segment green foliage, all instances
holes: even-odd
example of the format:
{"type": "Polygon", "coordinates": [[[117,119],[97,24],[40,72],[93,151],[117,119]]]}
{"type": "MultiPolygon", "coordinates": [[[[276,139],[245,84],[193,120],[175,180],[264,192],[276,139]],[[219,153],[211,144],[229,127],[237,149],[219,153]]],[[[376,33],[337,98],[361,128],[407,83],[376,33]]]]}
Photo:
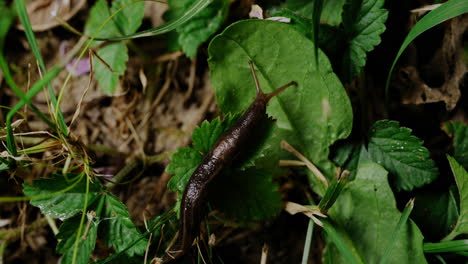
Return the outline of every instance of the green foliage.
{"type": "Polygon", "coordinates": [[[366,62],[366,52],[370,51],[380,43],[380,36],[385,30],[384,22],[385,22],[389,13],[383,8],[384,0],[348,0],[344,6],[343,19],[344,32],[349,43],[349,44],[344,53],[342,67],[340,70],[342,79],[346,82],[352,81],[361,71],[366,62]]]}
{"type": "Polygon", "coordinates": [[[447,156],[451,168],[455,178],[459,193],[460,197],[460,205],[459,216],[456,224],[451,233],[444,238],[445,241],[451,240],[458,235],[463,234],[468,234],[468,173],[453,157],[447,156]]]}
{"type": "Polygon", "coordinates": [[[468,169],[468,126],[461,123],[448,123],[445,127],[446,131],[453,137],[453,145],[454,149],[453,156],[465,169],[468,169]]]}
{"type": "MultiPolygon", "coordinates": [[[[289,88],[271,100],[266,112],[276,120],[273,130],[260,151],[264,157],[265,167],[277,167],[277,163],[280,158],[279,154],[284,152],[280,150],[280,141],[285,140],[295,147],[318,166],[328,176],[333,175],[334,169],[333,165],[328,159],[328,147],[336,140],[347,137],[351,130],[352,118],[351,105],[344,89],[337,77],[332,71],[330,63],[323,53],[319,51],[319,59],[320,67],[316,69],[314,55],[314,43],[288,25],[283,23],[263,20],[247,20],[234,23],[221,34],[216,36],[209,45],[209,63],[211,71],[211,79],[215,92],[216,100],[223,113],[236,112],[246,109],[251,102],[255,95],[255,88],[248,64],[249,59],[254,61],[261,86],[265,92],[269,92],[291,81],[296,81],[298,85],[289,88]],[[309,54],[311,59],[304,59],[304,54],[309,54]]],[[[310,176],[311,181],[316,181],[314,176],[310,176]]]]}
{"type": "Polygon", "coordinates": [[[59,242],[56,248],[56,251],[61,254],[63,254],[62,258],[61,263],[66,264],[84,264],[88,263],[91,254],[94,249],[96,243],[98,224],[97,218],[93,217],[91,221],[87,223],[87,228],[82,231],[78,238],[77,253],[75,253],[75,244],[77,237],[77,228],[80,224],[80,216],[75,216],[64,221],[60,227],[59,232],[57,235],[59,242]],[[75,262],[73,261],[74,257],[73,254],[77,254],[75,262]]]}
{"type": "MultiPolygon", "coordinates": [[[[266,171],[254,168],[238,169],[228,168],[210,185],[209,202],[217,209],[229,216],[244,220],[258,220],[265,219],[278,214],[281,209],[281,197],[277,192],[278,186],[272,182],[272,175],[266,171]]],[[[204,155],[212,148],[221,134],[230,128],[238,118],[238,115],[227,115],[223,121],[217,118],[210,122],[204,121],[200,127],[196,127],[192,135],[193,148],[179,148],[177,152],[172,155],[171,162],[165,171],[173,175],[168,184],[168,188],[181,194],[184,190],[191,176],[202,160],[204,155]]],[[[181,204],[179,199],[176,209],[181,204]]]]}
{"type": "Polygon", "coordinates": [[[174,176],[168,181],[168,188],[173,191],[183,192],[191,176],[197,167],[201,163],[203,156],[199,152],[189,147],[181,147],[172,155],[171,159],[171,163],[166,167],[166,172],[174,176]]]}
{"type": "MultiPolygon", "coordinates": [[[[209,5],[197,14],[192,17],[188,22],[181,25],[176,29],[177,35],[177,43],[171,43],[177,47],[180,45],[185,54],[189,57],[193,57],[196,55],[198,47],[215,33],[226,19],[230,2],[229,0],[210,0],[209,5]]],[[[193,2],[190,0],[168,0],[169,9],[164,16],[170,20],[180,16],[189,9],[193,2]]]]}
{"type": "Polygon", "coordinates": [[[146,246],[146,241],[141,239],[138,243],[127,249],[133,242],[139,239],[142,235],[131,220],[127,207],[116,197],[110,193],[106,193],[106,196],[104,206],[104,220],[99,224],[101,225],[100,232],[102,232],[105,242],[108,247],[113,246],[116,252],[121,252],[126,249],[125,254],[131,257],[134,255],[141,255],[145,252],[146,246]]]}
{"type": "Polygon", "coordinates": [[[413,211],[411,217],[418,225],[421,230],[425,235],[425,238],[430,241],[437,241],[448,234],[456,224],[459,215],[456,198],[457,192],[456,188],[451,188],[447,190],[430,190],[418,193],[415,198],[415,206],[413,211]]]}
{"type": "Polygon", "coordinates": [[[403,52],[414,39],[426,31],[447,20],[461,15],[468,12],[468,2],[465,0],[449,0],[441,5],[441,6],[433,10],[416,23],[406,37],[397,54],[393,62],[388,74],[386,84],[386,95],[388,99],[388,92],[391,76],[396,63],[403,52]]]}
{"type": "Polygon", "coordinates": [[[272,181],[272,175],[263,169],[249,168],[245,170],[236,170],[228,171],[216,180],[212,186],[217,186],[210,191],[209,196],[209,200],[213,207],[223,212],[229,216],[241,220],[261,220],[270,218],[278,214],[282,208],[282,201],[279,193],[277,184],[272,181]]]}
{"type": "Polygon", "coordinates": [[[113,19],[117,28],[118,28],[121,35],[127,35],[135,33],[140,26],[142,22],[144,13],[144,1],[139,2],[129,5],[127,5],[135,1],[133,0],[114,0],[111,5],[110,12],[112,14],[116,12],[121,8],[124,8],[119,12],[117,13],[113,19]]]}
{"type": "Polygon", "coordinates": [[[120,76],[125,72],[126,68],[126,62],[128,59],[127,46],[122,42],[115,42],[104,47],[98,50],[97,55],[109,65],[112,70],[112,73],[101,61],[97,59],[93,59],[94,65],[95,77],[103,91],[110,94],[114,92],[117,86],[120,76]]]}
{"type": "MultiPolygon", "coordinates": [[[[359,164],[357,175],[355,180],[349,183],[338,198],[335,204],[331,209],[329,215],[336,223],[337,227],[341,229],[347,234],[365,263],[377,263],[385,253],[388,243],[392,240],[394,229],[402,214],[397,210],[395,199],[387,180],[387,172],[380,166],[372,162],[364,161],[359,164]]],[[[404,225],[396,236],[394,245],[391,256],[389,256],[388,263],[426,263],[423,252],[422,245],[423,237],[416,225],[411,220],[404,225]]],[[[328,255],[330,263],[349,263],[339,252],[334,246],[328,245],[330,252],[328,255]]]]}
{"type": "MultiPolygon", "coordinates": [[[[35,206],[40,208],[42,213],[55,218],[66,219],[71,217],[82,211],[85,200],[86,192],[86,177],[81,177],[73,182],[66,179],[65,177],[59,175],[49,178],[41,178],[33,181],[32,185],[23,184],[23,190],[24,194],[31,199],[30,203],[35,206]]],[[[101,185],[95,182],[90,184],[90,187],[88,197],[88,205],[92,203],[96,200],[101,189],[101,185]]]]}
{"type": "Polygon", "coordinates": [[[419,187],[432,181],[438,176],[438,170],[434,162],[430,157],[430,153],[423,145],[423,141],[411,134],[411,129],[400,127],[398,121],[382,120],[376,122],[372,127],[370,131],[368,149],[372,160],[381,165],[391,173],[393,174],[394,178],[392,178],[394,184],[397,190],[404,190],[409,191],[416,187],[419,187]]]}
{"type": "Polygon", "coordinates": [[[214,145],[222,133],[230,128],[241,115],[235,115],[227,114],[222,122],[220,118],[213,119],[211,122],[205,121],[198,127],[195,128],[192,134],[193,148],[198,151],[202,153],[207,153],[214,145]]]}
{"type": "MultiPolygon", "coordinates": [[[[93,59],[95,76],[102,90],[111,95],[115,90],[117,86],[119,78],[126,71],[126,63],[128,59],[128,52],[125,43],[121,42],[115,42],[107,45],[97,51],[97,55],[109,66],[104,65],[99,59],[93,59]]],[[[100,38],[107,38],[126,35],[134,33],[142,23],[144,7],[144,2],[139,2],[125,7],[118,13],[94,36],[100,38]]],[[[112,2],[112,6],[109,8],[106,0],[98,0],[91,9],[90,14],[85,26],[85,33],[89,35],[93,35],[109,17],[121,7],[133,2],[129,0],[117,0],[112,2]]],[[[100,42],[94,42],[94,46],[100,42]]]]}

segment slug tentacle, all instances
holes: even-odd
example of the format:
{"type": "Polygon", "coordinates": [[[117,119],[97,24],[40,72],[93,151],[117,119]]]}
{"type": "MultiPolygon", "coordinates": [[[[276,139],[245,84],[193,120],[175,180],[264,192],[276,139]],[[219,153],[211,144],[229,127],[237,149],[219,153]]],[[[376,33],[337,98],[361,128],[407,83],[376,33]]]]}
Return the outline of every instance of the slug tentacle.
{"type": "Polygon", "coordinates": [[[204,157],[201,163],[194,172],[188,182],[184,192],[180,207],[180,224],[177,238],[168,251],[163,261],[165,263],[176,259],[183,255],[192,245],[195,239],[199,234],[200,224],[203,219],[206,208],[207,188],[210,182],[225,168],[232,164],[239,154],[243,152],[251,139],[252,132],[256,131],[266,117],[266,107],[270,99],[289,87],[298,84],[293,81],[267,94],[262,91],[254,67],[253,62],[249,61],[250,68],[255,82],[256,90],[257,94],[253,102],[236,123],[227,131],[220,136],[214,146],[204,157]]]}

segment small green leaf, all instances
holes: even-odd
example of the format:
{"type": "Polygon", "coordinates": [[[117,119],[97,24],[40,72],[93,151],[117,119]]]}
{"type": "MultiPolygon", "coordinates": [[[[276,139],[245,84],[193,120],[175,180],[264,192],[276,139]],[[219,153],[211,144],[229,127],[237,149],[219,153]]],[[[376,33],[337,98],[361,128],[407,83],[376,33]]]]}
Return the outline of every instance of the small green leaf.
{"type": "Polygon", "coordinates": [[[166,167],[166,172],[173,175],[169,181],[167,186],[170,190],[174,191],[183,192],[191,176],[200,163],[203,157],[199,152],[191,148],[187,147],[182,147],[177,150],[171,157],[171,163],[166,167]]]}
{"type": "MultiPolygon", "coordinates": [[[[329,61],[323,53],[319,52],[320,67],[315,67],[314,48],[314,43],[287,24],[265,20],[244,20],[232,24],[222,33],[214,38],[209,45],[209,60],[211,79],[215,92],[217,102],[223,113],[245,111],[255,96],[255,87],[248,63],[251,59],[255,64],[256,71],[262,88],[265,92],[270,92],[279,87],[292,81],[296,81],[299,85],[291,87],[272,99],[267,108],[267,113],[276,120],[272,136],[266,140],[263,150],[263,161],[271,163],[270,167],[277,166],[279,152],[285,157],[290,156],[280,149],[280,141],[285,140],[296,148],[321,169],[323,173],[330,177],[334,172],[334,166],[328,159],[328,147],[337,140],[348,136],[351,130],[352,122],[352,109],[346,93],[341,83],[333,72],[329,61]],[[306,59],[303,54],[310,54],[306,59]]],[[[310,177],[311,181],[315,181],[315,177],[310,177]]]]}
{"type": "Polygon", "coordinates": [[[125,72],[126,68],[126,62],[128,59],[127,46],[122,42],[116,42],[108,45],[98,50],[97,54],[99,55],[102,60],[104,60],[113,71],[112,73],[99,59],[94,59],[94,66],[95,76],[102,90],[108,94],[112,94],[115,90],[119,80],[119,77],[125,72]]]}
{"type": "Polygon", "coordinates": [[[144,13],[144,1],[139,2],[129,5],[127,4],[134,2],[134,0],[114,0],[111,5],[110,12],[112,14],[122,7],[128,5],[124,8],[118,13],[117,13],[113,19],[117,28],[119,29],[120,35],[127,35],[135,33],[140,26],[142,22],[144,13]]]}
{"type": "Polygon", "coordinates": [[[241,115],[235,115],[227,114],[223,121],[219,118],[212,120],[211,122],[205,121],[198,127],[195,128],[192,134],[193,148],[198,151],[204,153],[208,153],[217,141],[220,135],[231,127],[240,116],[241,115]]]}
{"type": "Polygon", "coordinates": [[[448,133],[452,135],[453,139],[454,152],[453,155],[456,160],[466,169],[468,169],[468,126],[461,123],[448,123],[445,127],[448,133]]]}
{"type": "Polygon", "coordinates": [[[468,172],[453,158],[447,155],[448,160],[456,181],[460,197],[460,206],[459,215],[456,226],[453,228],[452,232],[443,239],[445,241],[451,240],[460,234],[468,234],[468,172]]]}
{"type": "MultiPolygon", "coordinates": [[[[403,214],[397,209],[395,198],[387,180],[387,172],[380,166],[372,162],[364,161],[359,164],[357,174],[355,180],[347,184],[345,188],[330,211],[329,215],[335,221],[339,228],[346,232],[352,242],[365,263],[377,263],[385,253],[389,241],[392,240],[394,228],[403,214]]],[[[423,251],[423,237],[417,226],[412,221],[408,221],[400,229],[395,241],[391,256],[388,258],[389,263],[412,263],[426,263],[423,251]]],[[[330,246],[330,255],[332,263],[348,263],[334,246],[330,246]]]]}
{"type": "Polygon", "coordinates": [[[350,82],[360,73],[362,68],[366,62],[366,52],[370,51],[381,42],[380,36],[386,29],[384,24],[388,16],[388,11],[383,8],[384,0],[348,0],[344,6],[343,17],[343,24],[346,37],[349,44],[344,52],[342,66],[340,75],[345,82],[350,82]]]}
{"type": "Polygon", "coordinates": [[[61,261],[61,263],[66,264],[85,264],[89,261],[91,254],[95,247],[97,234],[98,223],[94,217],[91,222],[85,221],[85,225],[79,239],[76,260],[76,262],[73,262],[73,256],[75,248],[75,244],[77,236],[77,231],[80,224],[80,220],[81,216],[75,216],[75,217],[65,220],[60,227],[59,232],[57,235],[59,242],[57,245],[56,250],[58,253],[63,254],[61,261]]]}
{"type": "MultiPolygon", "coordinates": [[[[105,242],[108,247],[112,246],[116,252],[120,252],[128,247],[133,242],[140,238],[142,235],[138,230],[132,221],[126,206],[116,197],[107,192],[104,207],[104,219],[101,223],[102,228],[102,232],[105,242]]],[[[126,255],[130,257],[137,255],[142,255],[145,251],[147,245],[146,240],[140,240],[139,242],[125,251],[126,255]]]]}
{"type": "MultiPolygon", "coordinates": [[[[79,181],[71,182],[67,181],[64,176],[56,176],[49,178],[41,178],[33,181],[32,185],[23,184],[23,192],[27,197],[31,198],[30,203],[35,206],[40,208],[42,213],[55,218],[66,219],[71,217],[82,211],[85,200],[86,192],[86,177],[80,177],[79,181]]],[[[90,184],[90,186],[88,197],[88,205],[94,202],[98,196],[99,191],[101,191],[102,187],[96,180],[90,184]]]]}
{"type": "Polygon", "coordinates": [[[282,205],[281,195],[278,192],[278,187],[276,183],[272,182],[272,175],[264,170],[253,168],[249,168],[245,170],[226,171],[215,180],[211,186],[215,187],[211,189],[209,195],[209,200],[215,209],[217,209],[229,216],[235,218],[242,220],[262,220],[267,219],[276,215],[281,211],[282,205]]]}
{"type": "Polygon", "coordinates": [[[400,127],[398,121],[382,120],[376,122],[372,127],[370,132],[368,149],[372,160],[381,165],[394,175],[393,181],[397,190],[404,190],[409,191],[416,187],[419,187],[432,181],[438,176],[438,170],[434,162],[430,157],[430,153],[423,145],[423,141],[412,135],[410,128],[400,127]]]}
{"type": "MultiPolygon", "coordinates": [[[[93,35],[101,26],[105,21],[111,14],[106,0],[98,0],[91,9],[90,12],[89,17],[86,22],[85,26],[84,33],[88,35],[93,35]]],[[[94,37],[102,38],[106,38],[118,36],[120,35],[119,29],[117,27],[113,19],[103,27],[103,29],[94,37]]]]}
{"type": "MultiPolygon", "coordinates": [[[[176,29],[178,36],[178,42],[181,46],[185,54],[189,57],[193,57],[196,55],[198,47],[216,32],[225,20],[230,2],[227,0],[211,0],[209,5],[197,14],[191,18],[188,22],[183,24],[176,29]]],[[[190,0],[168,0],[169,10],[165,17],[172,19],[181,15],[189,9],[193,2],[190,0]]]]}

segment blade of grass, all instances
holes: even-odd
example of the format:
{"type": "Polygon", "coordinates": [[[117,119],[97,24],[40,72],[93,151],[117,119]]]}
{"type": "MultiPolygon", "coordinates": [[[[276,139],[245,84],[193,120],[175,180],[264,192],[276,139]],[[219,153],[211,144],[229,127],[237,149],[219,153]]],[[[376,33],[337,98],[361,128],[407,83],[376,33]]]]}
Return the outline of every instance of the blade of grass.
{"type": "Polygon", "coordinates": [[[5,39],[11,25],[16,15],[14,9],[10,9],[6,7],[4,1],[1,1],[0,4],[0,40],[0,68],[2,71],[5,79],[7,83],[11,88],[15,94],[27,103],[35,113],[53,129],[55,130],[56,126],[39,110],[30,102],[32,101],[27,100],[23,92],[19,89],[14,81],[5,58],[3,51],[4,49],[5,39]]]}
{"type": "Polygon", "coordinates": [[[326,192],[323,197],[320,201],[318,206],[320,210],[322,213],[326,213],[332,206],[336,201],[341,192],[348,181],[347,178],[350,173],[346,170],[341,173],[340,174],[338,178],[334,177],[331,183],[327,189],[326,192]]]}
{"type": "Polygon", "coordinates": [[[321,219],[323,224],[323,228],[329,238],[335,245],[346,261],[351,264],[362,264],[364,263],[359,254],[347,237],[338,231],[329,221],[325,219],[321,219]]]}
{"type": "Polygon", "coordinates": [[[393,235],[386,248],[385,253],[381,259],[379,264],[384,264],[388,261],[392,251],[396,244],[397,238],[402,228],[407,222],[410,214],[413,209],[414,205],[414,199],[410,199],[410,200],[406,205],[400,218],[393,232],[393,235]]]}
{"type": "Polygon", "coordinates": [[[311,243],[313,235],[314,225],[314,223],[312,219],[310,219],[308,225],[305,242],[304,246],[302,259],[301,263],[303,264],[307,264],[308,262],[309,257],[310,253],[311,243]]]}
{"type": "Polygon", "coordinates": [[[403,52],[410,43],[418,36],[424,32],[437,25],[447,20],[452,18],[463,14],[468,12],[468,1],[464,0],[450,0],[448,1],[426,15],[414,26],[408,34],[400,48],[393,62],[388,74],[385,87],[385,96],[388,101],[388,94],[390,79],[395,65],[397,61],[403,52]]]}
{"type": "MultiPolygon", "coordinates": [[[[23,0],[15,0],[15,4],[18,15],[22,24],[23,24],[24,30],[32,51],[43,73],[47,72],[44,62],[40,53],[40,51],[30,23],[28,15],[23,0]]],[[[60,129],[65,136],[68,137],[68,129],[65,122],[63,117],[63,113],[61,112],[57,103],[57,99],[53,90],[52,86],[50,82],[47,83],[49,93],[53,106],[57,113],[56,118],[59,124],[60,129]]]]}
{"type": "Polygon", "coordinates": [[[22,100],[19,102],[8,112],[6,120],[7,132],[7,148],[9,152],[12,156],[17,156],[17,151],[13,133],[13,130],[11,125],[13,116],[25,105],[26,101],[29,101],[39,92],[41,91],[43,86],[49,82],[55,77],[56,77],[61,70],[62,66],[56,66],[50,71],[45,74],[43,78],[35,83],[30,90],[26,93],[25,98],[27,100],[22,100]]]}
{"type": "Polygon", "coordinates": [[[425,253],[440,253],[461,252],[468,252],[468,239],[462,239],[464,240],[459,240],[447,241],[435,243],[424,243],[423,247],[425,253]]]}

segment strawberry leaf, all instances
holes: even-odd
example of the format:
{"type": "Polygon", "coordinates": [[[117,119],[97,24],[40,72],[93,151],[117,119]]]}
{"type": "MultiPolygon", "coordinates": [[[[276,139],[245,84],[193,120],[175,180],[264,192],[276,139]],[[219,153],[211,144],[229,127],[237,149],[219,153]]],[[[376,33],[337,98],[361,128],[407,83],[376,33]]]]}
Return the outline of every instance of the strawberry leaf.
{"type": "MultiPolygon", "coordinates": [[[[106,195],[104,207],[104,219],[101,223],[103,236],[107,246],[113,246],[116,252],[120,252],[125,249],[135,241],[139,239],[142,235],[138,230],[132,221],[126,206],[116,197],[108,192],[106,195]]],[[[124,252],[130,257],[137,255],[141,255],[145,252],[146,246],[146,240],[141,240],[124,252]]]]}
{"type": "Polygon", "coordinates": [[[416,187],[432,182],[438,176],[438,170],[434,162],[430,157],[430,153],[423,145],[423,141],[412,135],[410,128],[400,127],[398,121],[382,120],[375,123],[372,127],[370,132],[368,149],[372,160],[381,165],[394,176],[393,181],[397,190],[404,190],[409,191],[416,187]]]}
{"type": "MultiPolygon", "coordinates": [[[[200,12],[191,18],[191,20],[176,29],[178,36],[177,41],[186,55],[189,57],[193,57],[196,55],[198,47],[217,31],[224,21],[227,16],[230,0],[212,0],[211,3],[200,12]]],[[[168,20],[178,17],[188,9],[193,3],[191,0],[168,0],[169,9],[164,17],[168,20]]],[[[177,43],[172,43],[172,46],[177,46],[177,43]]]]}
{"type": "Polygon", "coordinates": [[[383,8],[384,0],[348,0],[344,6],[343,15],[343,24],[346,37],[349,44],[344,51],[343,61],[340,75],[344,82],[350,82],[360,73],[362,68],[366,62],[366,53],[370,51],[381,42],[380,36],[385,30],[385,22],[388,16],[388,11],[383,8]]]}
{"type": "MultiPolygon", "coordinates": [[[[86,177],[82,177],[75,181],[69,181],[63,176],[56,175],[56,176],[49,178],[41,178],[33,181],[32,185],[23,184],[23,193],[28,197],[31,198],[30,203],[35,206],[40,208],[41,212],[55,218],[66,219],[71,217],[82,211],[85,200],[86,192],[86,177]]],[[[99,191],[101,191],[102,186],[96,181],[90,183],[88,198],[88,205],[92,204],[98,196],[99,191]]]]}
{"type": "Polygon", "coordinates": [[[63,254],[61,261],[62,264],[67,264],[71,263],[80,264],[84,264],[88,263],[91,254],[94,249],[96,242],[98,223],[95,217],[88,223],[86,221],[84,225],[88,227],[83,229],[79,239],[76,258],[74,263],[73,258],[74,253],[78,227],[80,224],[80,220],[81,216],[75,216],[75,217],[65,220],[60,227],[59,232],[57,235],[57,239],[59,240],[56,250],[58,253],[63,254]]]}

